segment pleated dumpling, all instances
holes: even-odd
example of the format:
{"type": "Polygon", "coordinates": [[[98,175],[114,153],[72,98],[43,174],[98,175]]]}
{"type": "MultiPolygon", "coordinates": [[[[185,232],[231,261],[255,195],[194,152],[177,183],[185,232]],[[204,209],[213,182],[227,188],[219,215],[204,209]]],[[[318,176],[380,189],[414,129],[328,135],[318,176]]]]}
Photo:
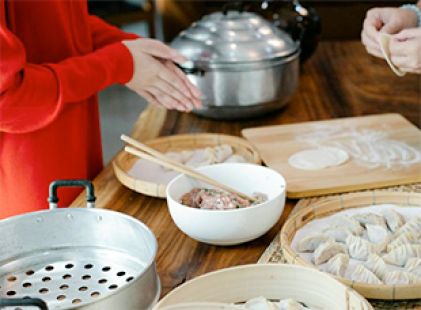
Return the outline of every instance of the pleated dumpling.
{"type": "Polygon", "coordinates": [[[351,235],[346,239],[346,243],[350,257],[360,260],[367,260],[369,255],[370,254],[374,253],[375,254],[379,254],[380,252],[380,248],[376,245],[360,237],[355,236],[351,235]]]}
{"type": "Polygon", "coordinates": [[[337,254],[328,261],[326,265],[326,270],[327,272],[337,276],[344,277],[349,264],[349,254],[340,253],[338,254],[337,254]]]}
{"type": "Polygon", "coordinates": [[[312,252],[318,248],[322,243],[330,242],[334,242],[334,238],[323,234],[315,234],[317,235],[306,236],[308,237],[302,239],[299,244],[298,250],[301,252],[312,252]]]}
{"type": "Polygon", "coordinates": [[[277,308],[275,309],[282,310],[303,310],[305,309],[303,306],[293,299],[283,299],[285,300],[281,300],[278,304],[277,302],[277,308]]]}
{"type": "Polygon", "coordinates": [[[419,217],[417,216],[408,221],[400,228],[395,232],[395,235],[400,235],[404,233],[420,233],[421,231],[421,217],[419,217]]]}
{"type": "Polygon", "coordinates": [[[387,254],[383,256],[384,261],[390,264],[396,265],[399,266],[404,266],[409,258],[413,257],[420,258],[421,258],[421,245],[414,245],[406,244],[408,245],[403,245],[396,248],[387,254]]]}
{"type": "Polygon", "coordinates": [[[312,259],[315,265],[319,265],[324,263],[326,262],[337,254],[342,253],[347,253],[347,251],[344,245],[334,242],[325,242],[327,243],[323,243],[314,251],[312,259]]]}
{"type": "Polygon", "coordinates": [[[382,226],[386,228],[386,223],[385,219],[381,216],[373,213],[361,213],[353,216],[353,218],[357,220],[362,226],[366,227],[366,225],[375,225],[382,226]]]}
{"type": "Polygon", "coordinates": [[[383,216],[386,221],[387,225],[392,232],[395,232],[401,227],[405,224],[405,220],[403,216],[399,213],[393,209],[387,209],[382,211],[383,216]]]}
{"type": "Polygon", "coordinates": [[[273,303],[269,301],[265,298],[265,297],[262,296],[255,298],[249,300],[241,307],[242,309],[253,310],[278,310],[278,307],[273,303]]]}
{"type": "Polygon", "coordinates": [[[379,255],[372,253],[373,254],[369,254],[367,261],[365,263],[365,267],[375,274],[378,278],[382,280],[388,272],[388,268],[386,263],[384,261],[379,255]]]}
{"type": "Polygon", "coordinates": [[[363,228],[357,220],[348,216],[344,215],[340,216],[337,216],[333,218],[330,222],[331,225],[337,227],[346,227],[355,235],[360,235],[362,234],[364,230],[363,228]]]}
{"type": "Polygon", "coordinates": [[[221,163],[225,161],[227,159],[233,154],[233,150],[232,147],[226,144],[221,145],[212,148],[210,147],[206,148],[205,151],[204,155],[206,159],[207,160],[213,163],[221,163]]]}
{"type": "Polygon", "coordinates": [[[351,280],[358,282],[372,284],[383,284],[383,282],[372,272],[362,265],[358,264],[355,268],[355,269],[351,276],[351,280]]]}
{"type": "Polygon", "coordinates": [[[385,226],[380,226],[376,225],[366,224],[367,236],[369,241],[379,247],[379,251],[384,251],[382,250],[386,249],[387,245],[390,240],[389,232],[385,226]]]}
{"type": "Polygon", "coordinates": [[[348,236],[353,234],[350,229],[346,227],[339,226],[337,227],[327,227],[322,230],[321,233],[325,235],[330,236],[334,238],[336,242],[340,242],[345,243],[345,241],[348,236]]]}
{"type": "Polygon", "coordinates": [[[405,266],[405,270],[412,273],[413,274],[418,276],[421,277],[421,258],[409,258],[406,263],[405,266]]]}
{"type": "Polygon", "coordinates": [[[421,284],[421,278],[415,275],[408,272],[398,271],[392,271],[394,272],[390,272],[385,276],[384,280],[384,283],[388,285],[400,285],[417,284],[421,284]]]}
{"type": "Polygon", "coordinates": [[[387,247],[387,251],[389,252],[398,247],[402,245],[413,244],[421,244],[421,234],[419,233],[403,233],[393,240],[387,247]]]}

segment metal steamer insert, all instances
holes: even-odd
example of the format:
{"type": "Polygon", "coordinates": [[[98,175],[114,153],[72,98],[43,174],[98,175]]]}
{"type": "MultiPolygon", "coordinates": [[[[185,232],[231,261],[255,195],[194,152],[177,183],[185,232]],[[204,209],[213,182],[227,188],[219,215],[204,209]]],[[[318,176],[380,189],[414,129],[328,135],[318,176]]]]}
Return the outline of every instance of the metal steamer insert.
{"type": "Polygon", "coordinates": [[[111,211],[94,208],[95,197],[93,185],[88,181],[78,180],[53,182],[50,187],[50,210],[31,213],[0,221],[0,283],[0,308],[6,306],[17,307],[30,305],[42,309],[59,309],[150,309],[158,300],[160,293],[160,285],[155,266],[155,257],[157,250],[157,241],[152,232],[142,223],[126,215],[111,211]],[[85,186],[87,190],[87,208],[57,209],[57,187],[85,186]]]}

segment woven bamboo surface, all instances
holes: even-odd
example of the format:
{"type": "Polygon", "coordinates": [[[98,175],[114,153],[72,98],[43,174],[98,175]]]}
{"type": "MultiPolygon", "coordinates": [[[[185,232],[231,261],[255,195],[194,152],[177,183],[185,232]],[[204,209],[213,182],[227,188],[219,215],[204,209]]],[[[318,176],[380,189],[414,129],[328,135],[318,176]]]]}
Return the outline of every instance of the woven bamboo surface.
{"type": "MultiPolygon", "coordinates": [[[[417,300],[391,301],[373,300],[369,300],[370,302],[376,310],[421,310],[421,299],[415,299],[417,300]]],[[[268,263],[287,264],[287,262],[281,251],[280,232],[275,238],[260,258],[258,263],[268,263]]],[[[327,196],[323,197],[318,197],[303,199],[299,201],[291,213],[290,217],[312,204],[333,196],[327,196]]],[[[406,185],[396,187],[386,188],[385,191],[398,192],[414,192],[421,193],[421,183],[416,184],[406,185]]]]}

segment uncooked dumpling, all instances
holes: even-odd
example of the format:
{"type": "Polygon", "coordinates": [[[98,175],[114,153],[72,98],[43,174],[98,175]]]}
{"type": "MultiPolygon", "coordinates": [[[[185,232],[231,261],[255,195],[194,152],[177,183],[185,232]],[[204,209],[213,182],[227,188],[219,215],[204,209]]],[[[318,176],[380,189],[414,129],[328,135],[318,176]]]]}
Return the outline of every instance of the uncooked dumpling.
{"type": "Polygon", "coordinates": [[[323,234],[315,234],[317,235],[312,235],[305,238],[300,241],[298,249],[301,252],[312,252],[317,249],[317,247],[323,243],[328,242],[335,242],[334,238],[323,234]]]}
{"type": "Polygon", "coordinates": [[[403,216],[399,213],[393,209],[387,209],[382,212],[383,216],[386,221],[387,225],[392,232],[395,232],[401,227],[405,224],[405,220],[403,216]]]}
{"type": "Polygon", "coordinates": [[[400,235],[390,243],[387,247],[387,251],[389,252],[398,247],[402,245],[413,244],[421,244],[420,240],[421,234],[415,233],[404,233],[400,235]]]}
{"type": "Polygon", "coordinates": [[[304,310],[305,308],[300,304],[296,301],[292,299],[283,299],[285,300],[281,300],[278,304],[277,302],[277,308],[275,309],[284,310],[304,310]]]}
{"type": "Polygon", "coordinates": [[[384,278],[384,283],[388,285],[400,285],[417,284],[421,284],[421,278],[408,272],[396,271],[392,271],[387,274],[384,278]]]}
{"type": "Polygon", "coordinates": [[[405,270],[414,274],[421,277],[421,258],[409,258],[406,263],[405,266],[405,270]]]}
{"type": "Polygon", "coordinates": [[[360,264],[358,264],[355,269],[351,276],[351,280],[362,283],[375,284],[383,284],[383,283],[380,279],[376,277],[376,275],[369,270],[367,268],[360,264]]]}
{"type": "Polygon", "coordinates": [[[343,216],[338,216],[334,218],[330,221],[331,226],[342,227],[347,227],[353,234],[357,235],[361,235],[364,230],[363,228],[357,220],[353,218],[349,217],[345,215],[341,215],[343,216]]]}
{"type": "Polygon", "coordinates": [[[346,248],[341,244],[334,242],[327,242],[322,244],[317,248],[313,254],[313,255],[312,259],[316,266],[324,263],[326,262],[337,254],[341,253],[345,253],[346,255],[347,251],[346,248]]]}
{"type": "Polygon", "coordinates": [[[421,258],[421,245],[412,245],[406,244],[408,245],[403,245],[398,247],[394,249],[383,257],[383,258],[387,263],[399,266],[404,266],[409,258],[414,257],[421,258]]]}
{"type": "Polygon", "coordinates": [[[323,229],[321,233],[325,235],[330,236],[334,238],[336,242],[340,242],[345,243],[345,241],[348,236],[353,234],[349,228],[339,226],[341,227],[327,227],[324,229],[323,229]]]}
{"type": "Polygon", "coordinates": [[[271,302],[269,301],[265,298],[261,296],[260,297],[254,298],[247,301],[242,307],[243,309],[252,310],[278,310],[278,307],[271,302]]]}
{"type": "Polygon", "coordinates": [[[344,277],[347,267],[348,269],[349,261],[349,254],[340,253],[338,254],[337,254],[327,262],[326,267],[326,271],[332,274],[337,276],[344,277]]]}
{"type": "Polygon", "coordinates": [[[372,253],[373,254],[369,254],[368,258],[365,264],[366,269],[367,268],[376,275],[379,279],[383,279],[388,272],[388,268],[387,265],[384,261],[379,255],[372,253]]]}
{"type": "Polygon", "coordinates": [[[365,227],[367,224],[383,226],[384,227],[386,227],[386,223],[384,218],[383,217],[373,213],[361,213],[353,216],[361,225],[365,227]]]}
{"type": "Polygon", "coordinates": [[[382,53],[387,63],[393,72],[397,75],[401,77],[405,75],[406,73],[402,71],[397,67],[394,65],[391,59],[390,46],[389,48],[390,44],[391,35],[385,33],[381,33],[379,37],[379,42],[382,53]]]}
{"type": "Polygon", "coordinates": [[[400,235],[404,233],[420,233],[421,231],[421,217],[414,217],[405,224],[395,232],[395,235],[400,235]]]}
{"type": "Polygon", "coordinates": [[[390,239],[390,237],[387,228],[382,226],[366,224],[367,234],[368,240],[372,243],[378,246],[379,246],[379,250],[380,252],[386,249],[388,243],[390,239]]]}
{"type": "Polygon", "coordinates": [[[242,156],[240,155],[234,154],[230,156],[223,162],[226,163],[247,163],[246,159],[242,156]]]}
{"type": "Polygon", "coordinates": [[[369,255],[370,254],[375,253],[373,254],[378,254],[380,253],[379,248],[378,246],[362,238],[355,236],[350,235],[346,240],[346,243],[350,257],[360,260],[367,260],[369,255]]]}

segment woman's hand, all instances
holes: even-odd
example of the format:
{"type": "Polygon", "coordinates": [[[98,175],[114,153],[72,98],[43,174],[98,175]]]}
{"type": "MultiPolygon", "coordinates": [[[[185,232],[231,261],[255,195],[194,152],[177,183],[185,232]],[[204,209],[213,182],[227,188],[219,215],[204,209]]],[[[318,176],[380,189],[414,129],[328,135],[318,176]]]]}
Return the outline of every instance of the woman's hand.
{"type": "Polygon", "coordinates": [[[411,10],[396,8],[375,8],[368,11],[363,26],[362,37],[362,41],[365,46],[368,53],[380,58],[384,58],[380,48],[379,39],[380,33],[395,34],[407,28],[417,27],[417,14],[411,10]]]}
{"type": "Polygon", "coordinates": [[[201,94],[198,88],[191,83],[183,72],[178,67],[174,65],[174,62],[181,63],[187,61],[179,52],[156,40],[142,38],[142,39],[123,41],[122,43],[128,48],[132,55],[134,63],[134,73],[132,79],[125,85],[150,102],[170,109],[175,109],[188,112],[194,108],[200,108],[202,105],[200,99],[201,94]]]}
{"type": "Polygon", "coordinates": [[[394,65],[398,67],[402,72],[416,73],[421,74],[421,28],[414,28],[410,29],[406,29],[395,35],[391,38],[389,47],[392,61],[394,65]]]}

